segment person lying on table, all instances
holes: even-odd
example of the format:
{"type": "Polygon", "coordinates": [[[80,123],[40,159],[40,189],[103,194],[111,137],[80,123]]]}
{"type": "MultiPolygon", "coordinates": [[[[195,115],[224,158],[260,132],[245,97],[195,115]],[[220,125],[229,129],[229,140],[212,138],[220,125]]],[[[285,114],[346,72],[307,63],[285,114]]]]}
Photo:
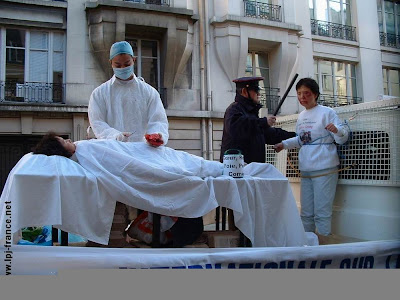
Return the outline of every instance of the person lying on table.
{"type": "Polygon", "coordinates": [[[134,158],[138,156],[146,156],[146,162],[141,161],[150,167],[157,168],[161,170],[182,175],[195,176],[204,178],[209,176],[214,177],[222,176],[223,170],[223,164],[217,161],[206,160],[201,157],[182,151],[176,150],[165,146],[156,148],[150,147],[147,143],[141,142],[135,142],[125,143],[113,140],[99,139],[77,141],[73,142],[69,139],[65,139],[57,135],[53,132],[49,132],[41,139],[34,149],[33,154],[43,154],[48,156],[55,155],[63,156],[78,161],[82,156],[77,157],[76,154],[79,148],[86,147],[86,150],[97,145],[98,149],[106,147],[110,150],[107,154],[122,156],[126,155],[134,158]],[[121,149],[130,150],[123,153],[114,151],[120,149],[115,147],[123,147],[121,149]]]}
{"type": "MultiPolygon", "coordinates": [[[[100,139],[86,140],[73,142],[69,139],[64,139],[52,132],[44,136],[34,149],[33,154],[58,155],[73,159],[95,175],[97,179],[107,187],[109,193],[116,199],[129,199],[127,189],[132,188],[131,193],[138,198],[145,198],[151,206],[134,206],[140,209],[150,211],[159,197],[168,198],[168,188],[184,186],[188,189],[201,192],[206,188],[206,184],[192,180],[192,176],[204,178],[221,176],[223,172],[223,164],[219,162],[206,160],[201,157],[182,151],[175,150],[166,146],[156,147],[150,146],[149,142],[122,142],[114,140],[100,139]]],[[[170,228],[172,235],[172,247],[182,247],[193,243],[199,238],[203,231],[203,227],[190,227],[182,234],[181,230],[174,235],[175,224],[170,228]]],[[[168,205],[173,209],[181,208],[183,201],[175,200],[168,205]]],[[[190,206],[185,210],[185,214],[190,214],[190,206]]],[[[182,190],[182,200],[186,194],[182,190]]],[[[196,202],[190,205],[200,205],[196,202]]]]}

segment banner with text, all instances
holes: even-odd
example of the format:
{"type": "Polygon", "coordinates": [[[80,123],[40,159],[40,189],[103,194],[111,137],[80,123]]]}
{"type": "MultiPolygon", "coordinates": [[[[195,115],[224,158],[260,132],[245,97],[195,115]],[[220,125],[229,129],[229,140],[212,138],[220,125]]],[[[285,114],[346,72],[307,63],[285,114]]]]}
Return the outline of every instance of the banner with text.
{"type": "Polygon", "coordinates": [[[60,270],[75,269],[195,269],[396,269],[400,268],[400,241],[395,239],[390,241],[377,241],[320,246],[300,247],[256,248],[188,248],[171,249],[127,248],[109,248],[77,247],[14,245],[0,248],[2,268],[0,274],[5,275],[56,275],[60,270]]]}

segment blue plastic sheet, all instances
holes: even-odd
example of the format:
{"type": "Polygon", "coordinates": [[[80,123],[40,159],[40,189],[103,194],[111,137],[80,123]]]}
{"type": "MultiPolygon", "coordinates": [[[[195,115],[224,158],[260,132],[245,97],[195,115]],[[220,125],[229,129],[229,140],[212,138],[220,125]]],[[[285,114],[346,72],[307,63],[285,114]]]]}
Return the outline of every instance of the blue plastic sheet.
{"type": "MultiPolygon", "coordinates": [[[[27,245],[48,246],[52,246],[52,226],[43,226],[42,229],[41,233],[37,235],[37,236],[33,241],[25,240],[27,239],[22,239],[17,243],[20,245],[27,245]]],[[[68,243],[88,242],[86,241],[88,240],[78,235],[73,234],[69,233],[68,236],[68,243]]],[[[61,243],[61,232],[58,228],[58,242],[61,243]]]]}

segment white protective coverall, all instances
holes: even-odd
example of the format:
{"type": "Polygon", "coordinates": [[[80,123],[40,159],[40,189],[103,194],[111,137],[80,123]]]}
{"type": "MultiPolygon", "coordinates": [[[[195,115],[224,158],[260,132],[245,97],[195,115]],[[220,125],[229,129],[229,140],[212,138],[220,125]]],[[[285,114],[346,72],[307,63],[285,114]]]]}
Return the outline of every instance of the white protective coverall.
{"type": "Polygon", "coordinates": [[[123,81],[116,78],[115,75],[109,80],[98,87],[92,92],[89,103],[88,110],[89,121],[96,138],[101,139],[112,139],[122,141],[136,142],[144,140],[144,134],[149,133],[161,133],[165,145],[167,144],[169,135],[168,132],[168,121],[164,108],[157,90],[133,74],[133,79],[127,81],[123,81]],[[121,132],[129,132],[133,134],[125,140],[121,132]]]}

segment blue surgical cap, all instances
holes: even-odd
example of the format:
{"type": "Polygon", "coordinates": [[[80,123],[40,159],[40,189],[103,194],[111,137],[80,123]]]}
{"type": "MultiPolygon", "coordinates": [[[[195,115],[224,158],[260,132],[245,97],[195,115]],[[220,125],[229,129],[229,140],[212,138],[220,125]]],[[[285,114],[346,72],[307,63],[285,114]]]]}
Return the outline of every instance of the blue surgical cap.
{"type": "Polygon", "coordinates": [[[124,41],[120,41],[113,44],[110,49],[110,60],[111,60],[116,56],[120,54],[128,54],[132,56],[132,58],[134,54],[131,46],[128,42],[124,41]]]}

